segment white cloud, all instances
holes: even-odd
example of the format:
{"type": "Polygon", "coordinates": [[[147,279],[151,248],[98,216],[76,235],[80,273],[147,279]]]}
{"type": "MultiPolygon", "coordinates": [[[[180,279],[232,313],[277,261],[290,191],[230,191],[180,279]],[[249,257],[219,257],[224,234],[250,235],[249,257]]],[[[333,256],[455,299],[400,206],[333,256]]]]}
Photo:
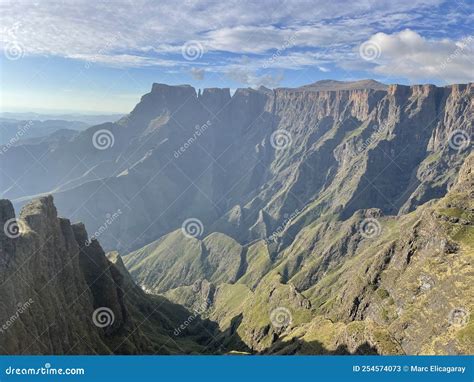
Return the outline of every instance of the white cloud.
{"type": "MultiPolygon", "coordinates": [[[[205,70],[231,74],[235,78],[241,78],[246,84],[259,82],[259,78],[267,78],[266,83],[275,82],[279,75],[267,77],[258,71],[268,68],[273,70],[298,69],[313,66],[325,73],[330,66],[357,67],[374,70],[376,74],[405,76],[419,79],[421,74],[440,75],[447,80],[464,80],[469,77],[466,64],[473,56],[464,55],[452,58],[440,73],[439,65],[455,50],[456,41],[439,38],[429,40],[416,33],[410,35],[406,32],[387,34],[377,32],[381,30],[399,30],[404,27],[416,24],[418,29],[440,34],[439,27],[445,21],[451,26],[469,22],[468,4],[461,6],[445,15],[437,9],[442,0],[395,0],[388,2],[365,0],[350,3],[342,0],[323,1],[307,0],[266,0],[258,1],[236,0],[221,1],[215,0],[172,2],[158,2],[150,0],[110,1],[88,0],[62,2],[45,0],[40,2],[0,0],[0,24],[4,29],[0,41],[3,46],[12,41],[23,47],[25,56],[38,55],[63,57],[110,66],[131,67],[143,67],[156,66],[187,73],[198,79],[205,75],[201,69],[193,69],[196,64],[207,66],[205,70]],[[381,59],[361,64],[353,50],[366,39],[383,45],[381,59]],[[205,50],[197,62],[182,58],[181,47],[188,41],[199,41],[205,50]],[[239,60],[242,55],[248,55],[248,62],[242,64],[239,60]]],[[[443,34],[449,36],[449,30],[443,34]]]]}
{"type": "Polygon", "coordinates": [[[436,78],[442,82],[448,83],[470,81],[474,81],[474,36],[467,36],[456,41],[448,39],[430,40],[411,30],[406,30],[392,34],[378,33],[372,36],[366,43],[378,51],[373,61],[375,65],[374,72],[379,74],[396,77],[403,77],[413,80],[436,78]]]}
{"type": "MultiPolygon", "coordinates": [[[[68,57],[73,54],[111,54],[130,53],[129,50],[151,50],[164,53],[179,52],[180,46],[187,40],[203,40],[211,49],[242,53],[249,52],[259,53],[272,49],[277,49],[296,32],[298,46],[314,46],[358,39],[365,32],[373,31],[365,14],[370,10],[374,16],[386,15],[396,9],[400,12],[407,11],[430,2],[417,0],[398,0],[382,6],[370,0],[353,5],[337,0],[330,2],[269,0],[256,2],[236,0],[232,1],[186,1],[180,4],[150,1],[119,1],[111,2],[91,0],[61,2],[44,0],[36,3],[28,1],[0,1],[0,21],[5,30],[10,31],[15,28],[15,39],[22,43],[30,54],[50,54],[68,57]]],[[[430,1],[433,5],[439,1],[430,1]]]]}

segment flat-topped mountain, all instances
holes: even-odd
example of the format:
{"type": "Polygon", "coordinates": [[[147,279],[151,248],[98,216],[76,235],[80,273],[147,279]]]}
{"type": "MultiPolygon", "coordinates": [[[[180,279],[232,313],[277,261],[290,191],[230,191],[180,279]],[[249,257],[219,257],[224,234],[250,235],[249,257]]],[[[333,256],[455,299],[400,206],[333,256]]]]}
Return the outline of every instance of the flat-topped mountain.
{"type": "Polygon", "coordinates": [[[59,212],[83,223],[93,233],[104,224],[106,215],[122,211],[121,218],[100,236],[106,249],[135,249],[179,228],[187,218],[198,218],[208,232],[217,231],[225,233],[243,244],[271,235],[296,210],[305,212],[308,222],[325,213],[336,213],[345,220],[360,208],[379,208],[384,214],[396,214],[413,210],[416,206],[445,193],[470,148],[465,145],[453,149],[449,143],[458,130],[472,135],[472,84],[437,87],[430,85],[403,86],[391,84],[387,89],[374,81],[365,80],[351,83],[327,81],[296,89],[239,89],[231,96],[229,89],[206,89],[198,92],[189,85],[175,86],[153,84],[151,92],[145,95],[130,114],[115,123],[108,123],[89,128],[70,141],[61,144],[41,143],[10,147],[1,157],[3,194],[19,206],[39,193],[54,193],[59,212]],[[323,89],[346,88],[351,90],[315,91],[319,87],[323,89]]]}
{"type": "Polygon", "coordinates": [[[388,86],[375,80],[367,79],[366,80],[350,81],[324,80],[318,81],[314,83],[307,85],[303,86],[299,89],[319,91],[328,91],[351,90],[362,90],[366,89],[379,90],[387,90],[388,86]]]}

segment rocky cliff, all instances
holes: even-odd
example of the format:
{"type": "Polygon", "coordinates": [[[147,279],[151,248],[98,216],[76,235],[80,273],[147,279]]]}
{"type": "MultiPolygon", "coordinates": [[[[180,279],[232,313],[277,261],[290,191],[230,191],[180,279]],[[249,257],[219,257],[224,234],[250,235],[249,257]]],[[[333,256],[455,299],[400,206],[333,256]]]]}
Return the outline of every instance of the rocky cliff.
{"type": "Polygon", "coordinates": [[[147,295],[133,283],[117,253],[105,254],[96,240],[89,241],[83,224],[71,224],[68,219],[59,218],[51,196],[38,199],[25,206],[17,219],[12,206],[8,199],[0,201],[0,302],[0,354],[156,354],[185,353],[213,351],[217,346],[210,335],[205,334],[205,329],[212,333],[213,327],[197,318],[187,310],[160,297],[147,295]],[[177,336],[174,332],[179,326],[187,321],[190,317],[196,318],[183,329],[183,335],[177,336]]]}
{"type": "MultiPolygon", "coordinates": [[[[382,216],[380,210],[359,210],[352,218],[343,222],[326,217],[304,227],[289,247],[273,258],[269,254],[269,245],[262,240],[251,245],[246,252],[246,270],[237,281],[228,280],[210,281],[197,279],[192,286],[183,286],[168,290],[165,295],[175,301],[190,307],[209,301],[209,306],[204,315],[219,324],[221,330],[229,329],[252,350],[265,353],[290,354],[472,354],[474,339],[472,314],[474,297],[473,285],[474,275],[472,264],[474,257],[474,154],[466,159],[455,184],[444,198],[427,203],[411,213],[398,216],[382,216]]],[[[136,271],[133,252],[129,259],[132,272],[136,271]]],[[[157,287],[159,291],[163,284],[155,279],[157,287]]]]}
{"type": "Polygon", "coordinates": [[[179,228],[186,219],[192,217],[201,220],[206,232],[222,232],[244,244],[270,235],[283,224],[287,216],[304,209],[308,219],[314,219],[324,213],[337,212],[345,220],[360,208],[378,208],[385,214],[406,213],[433,198],[443,196],[471,147],[468,139],[472,134],[473,84],[439,87],[428,85],[405,86],[380,84],[374,81],[344,82],[324,81],[297,89],[238,89],[231,97],[229,89],[206,89],[198,92],[192,87],[154,84],[150,93],[145,95],[130,114],[116,123],[100,125],[87,130],[70,142],[59,147],[42,144],[13,147],[0,158],[5,173],[2,179],[4,195],[16,199],[15,205],[21,205],[32,194],[52,191],[61,214],[83,222],[92,233],[103,224],[106,215],[121,211],[121,218],[102,235],[101,241],[107,249],[135,249],[179,228]],[[103,148],[96,139],[103,134],[103,148]]]}

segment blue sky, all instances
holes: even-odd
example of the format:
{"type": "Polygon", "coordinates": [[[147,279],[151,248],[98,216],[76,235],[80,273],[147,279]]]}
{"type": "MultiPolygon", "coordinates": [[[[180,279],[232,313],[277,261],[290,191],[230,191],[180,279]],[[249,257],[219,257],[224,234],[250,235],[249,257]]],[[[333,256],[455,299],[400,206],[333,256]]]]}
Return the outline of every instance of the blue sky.
{"type": "Polygon", "coordinates": [[[172,2],[118,0],[114,1],[14,1],[0,0],[1,41],[3,52],[0,71],[1,107],[2,111],[45,111],[128,112],[151,87],[153,82],[176,84],[188,83],[197,88],[214,87],[294,87],[325,79],[347,80],[373,78],[386,83],[433,83],[441,85],[474,81],[473,1],[467,0],[435,1],[422,0],[362,1],[196,1],[188,0],[172,2]]]}

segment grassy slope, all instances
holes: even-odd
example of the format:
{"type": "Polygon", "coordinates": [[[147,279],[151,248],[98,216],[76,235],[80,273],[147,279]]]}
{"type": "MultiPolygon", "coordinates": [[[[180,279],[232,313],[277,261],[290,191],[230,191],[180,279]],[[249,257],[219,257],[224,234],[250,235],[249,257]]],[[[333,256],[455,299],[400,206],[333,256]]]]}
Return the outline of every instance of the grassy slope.
{"type": "MultiPolygon", "coordinates": [[[[202,315],[218,323],[220,328],[229,338],[228,344],[235,350],[283,353],[370,353],[375,351],[386,354],[410,353],[435,354],[473,353],[473,320],[459,325],[451,321],[452,312],[457,309],[471,313],[474,309],[472,260],[474,255],[472,175],[466,168],[472,168],[473,155],[471,155],[461,180],[443,199],[427,203],[413,212],[399,217],[379,217],[376,210],[362,211],[345,221],[338,221],[334,215],[323,215],[300,230],[295,240],[272,259],[267,244],[263,241],[256,242],[245,251],[245,273],[237,281],[222,281],[222,276],[214,277],[215,292],[210,305],[202,315]],[[376,216],[381,225],[381,234],[371,239],[363,238],[358,230],[360,222],[369,216],[376,216]],[[269,318],[275,308],[286,308],[290,313],[291,319],[286,327],[275,327],[269,318]]],[[[190,281],[188,285],[169,290],[166,295],[170,300],[189,306],[197,303],[201,297],[192,288],[190,281]]],[[[204,240],[205,246],[225,254],[234,246],[231,239],[221,234],[204,240]]],[[[192,259],[200,257],[197,250],[192,259]]]]}

